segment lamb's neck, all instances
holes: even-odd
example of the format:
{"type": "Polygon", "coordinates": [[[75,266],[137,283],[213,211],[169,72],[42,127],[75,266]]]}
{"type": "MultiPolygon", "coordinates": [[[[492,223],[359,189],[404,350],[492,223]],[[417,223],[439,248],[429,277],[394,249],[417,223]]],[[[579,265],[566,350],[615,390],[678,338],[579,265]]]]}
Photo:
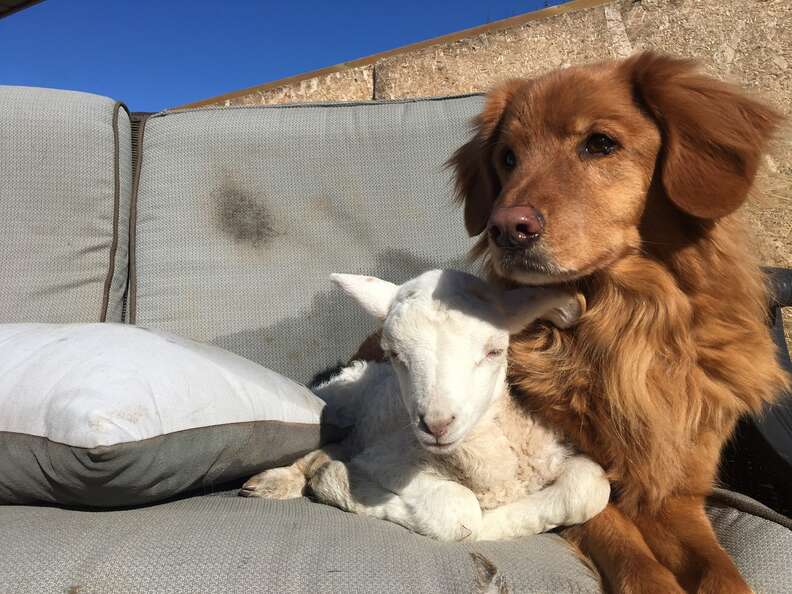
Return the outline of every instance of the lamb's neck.
{"type": "Polygon", "coordinates": [[[472,490],[478,496],[486,493],[500,491],[499,486],[513,483],[518,471],[517,457],[509,441],[500,426],[500,416],[509,405],[509,394],[505,381],[497,398],[479,421],[469,432],[452,452],[445,454],[430,454],[432,463],[443,472],[451,475],[459,482],[472,490]]]}

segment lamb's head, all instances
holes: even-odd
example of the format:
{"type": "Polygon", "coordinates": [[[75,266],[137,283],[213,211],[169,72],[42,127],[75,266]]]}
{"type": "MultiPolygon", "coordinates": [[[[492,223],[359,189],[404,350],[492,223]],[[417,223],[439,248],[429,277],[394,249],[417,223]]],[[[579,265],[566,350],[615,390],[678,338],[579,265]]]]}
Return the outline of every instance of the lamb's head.
{"type": "Polygon", "coordinates": [[[331,277],[369,313],[383,322],[381,346],[389,358],[399,380],[401,395],[418,439],[425,448],[434,453],[451,452],[506,390],[506,365],[509,334],[518,332],[543,315],[561,327],[571,324],[581,312],[581,306],[574,296],[559,290],[527,287],[509,290],[500,290],[469,274],[451,270],[432,270],[399,286],[370,276],[336,274],[331,277]]]}

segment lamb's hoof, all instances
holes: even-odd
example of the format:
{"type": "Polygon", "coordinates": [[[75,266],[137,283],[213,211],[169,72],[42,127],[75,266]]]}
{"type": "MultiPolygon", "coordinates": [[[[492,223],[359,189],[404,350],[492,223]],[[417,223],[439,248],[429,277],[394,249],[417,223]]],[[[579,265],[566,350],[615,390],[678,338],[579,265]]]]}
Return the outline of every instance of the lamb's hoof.
{"type": "Polygon", "coordinates": [[[252,477],[244,484],[239,492],[239,496],[250,497],[259,497],[282,500],[302,497],[306,483],[304,475],[296,469],[286,468],[276,468],[265,471],[252,477]]]}
{"type": "Polygon", "coordinates": [[[330,461],[319,468],[310,479],[310,491],[319,502],[336,506],[347,511],[353,511],[350,496],[350,486],[348,468],[342,461],[330,461]]]}

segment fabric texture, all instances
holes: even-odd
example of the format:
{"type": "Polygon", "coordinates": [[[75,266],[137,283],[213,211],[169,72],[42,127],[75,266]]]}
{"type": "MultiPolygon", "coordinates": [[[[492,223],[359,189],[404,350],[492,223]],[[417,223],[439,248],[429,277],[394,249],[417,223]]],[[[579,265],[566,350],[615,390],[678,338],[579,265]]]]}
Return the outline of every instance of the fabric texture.
{"type": "Polygon", "coordinates": [[[738,511],[742,512],[768,520],[792,530],[792,518],[781,514],[747,495],[726,489],[716,488],[713,492],[709,499],[710,507],[724,508],[731,507],[738,511]]]}
{"type": "Polygon", "coordinates": [[[708,514],[716,529],[720,542],[732,557],[746,580],[757,594],[779,594],[792,592],[792,520],[778,513],[745,495],[717,488],[711,499],[708,514]]]}
{"type": "Polygon", "coordinates": [[[0,262],[0,322],[60,322],[121,321],[122,301],[127,282],[129,208],[131,195],[131,137],[129,117],[124,107],[108,98],[82,93],[34,88],[0,86],[0,253],[4,254],[0,262]]]}
{"type": "MultiPolygon", "coordinates": [[[[73,591],[104,594],[138,592],[183,593],[249,592],[303,594],[472,594],[475,590],[471,551],[478,551],[494,564],[515,593],[600,593],[599,581],[554,534],[544,534],[511,542],[455,544],[440,543],[411,533],[391,523],[369,519],[301,499],[284,502],[236,497],[233,491],[213,495],[196,496],[151,507],[116,511],[81,511],[29,506],[0,507],[0,592],[46,594],[73,591]]],[[[724,506],[710,509],[719,537],[753,587],[763,594],[785,594],[792,590],[792,577],[787,570],[792,561],[792,532],[769,520],[724,506]]]]}
{"type": "Polygon", "coordinates": [[[351,356],[374,325],[331,286],[328,275],[333,272],[365,273],[400,283],[430,268],[461,268],[470,243],[462,224],[462,213],[453,206],[451,176],[443,164],[469,136],[469,119],[481,109],[481,96],[385,103],[209,109],[155,115],[146,120],[141,149],[142,163],[136,199],[135,276],[130,293],[130,313],[134,322],[217,344],[302,382],[314,373],[351,356]]]}
{"type": "MultiPolygon", "coordinates": [[[[399,283],[430,267],[461,267],[471,241],[464,234],[461,211],[453,211],[450,174],[442,165],[469,136],[468,122],[484,102],[480,96],[393,103],[209,109],[155,115],[145,125],[137,192],[132,192],[129,119],[124,109],[108,99],[77,93],[0,86],[0,321],[121,321],[129,242],[138,249],[128,255],[137,270],[130,287],[130,317],[139,323],[209,341],[300,380],[350,354],[372,327],[326,279],[330,272],[372,273],[399,283]]],[[[128,437],[134,422],[124,423],[123,396],[107,387],[106,408],[83,409],[84,416],[116,420],[103,426],[117,438],[83,448],[53,440],[55,432],[75,429],[75,423],[40,421],[38,432],[0,431],[0,500],[21,505],[0,505],[0,593],[245,592],[304,593],[474,593],[472,550],[493,562],[515,593],[600,592],[600,583],[555,534],[546,534],[509,543],[443,544],[412,534],[402,528],[301,500],[282,502],[238,498],[235,491],[206,495],[223,481],[280,465],[329,437],[322,423],[229,420],[219,425],[177,429],[174,425],[128,437]],[[114,510],[85,509],[160,500],[188,489],[202,494],[151,506],[114,510]],[[64,503],[81,509],[21,504],[32,500],[64,503]]],[[[791,592],[792,538],[788,520],[747,498],[721,491],[712,499],[709,513],[720,539],[758,594],[791,592]]],[[[41,382],[60,372],[51,368],[37,370],[41,382]]],[[[0,422],[10,423],[9,407],[0,404],[0,422]]],[[[38,401],[38,414],[48,414],[46,403],[38,401]]]]}
{"type": "Polygon", "coordinates": [[[79,592],[235,593],[376,594],[472,594],[474,565],[467,552],[478,549],[505,573],[517,592],[598,592],[597,580],[569,553],[559,536],[545,535],[512,543],[462,545],[444,544],[411,533],[394,524],[365,518],[301,499],[283,502],[242,498],[232,493],[216,496],[201,496],[142,509],[107,512],[81,512],[50,508],[0,507],[0,522],[5,527],[0,536],[0,591],[54,593],[79,588],[79,592]]]}
{"type": "Polygon", "coordinates": [[[106,506],[138,504],[166,498],[197,486],[206,487],[248,475],[264,468],[286,464],[299,455],[319,446],[323,440],[339,437],[334,428],[321,422],[325,404],[305,387],[222,349],[122,324],[9,324],[0,327],[0,503],[44,502],[79,505],[106,506]]]}

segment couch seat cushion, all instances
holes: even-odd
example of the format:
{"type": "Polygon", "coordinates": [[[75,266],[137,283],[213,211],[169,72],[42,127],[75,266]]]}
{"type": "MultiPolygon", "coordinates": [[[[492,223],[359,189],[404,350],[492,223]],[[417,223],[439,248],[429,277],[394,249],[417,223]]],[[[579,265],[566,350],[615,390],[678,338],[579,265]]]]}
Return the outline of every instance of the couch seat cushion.
{"type": "MultiPolygon", "coordinates": [[[[544,534],[511,542],[455,544],[441,543],[413,534],[396,525],[355,515],[300,499],[285,502],[237,497],[234,490],[216,494],[197,496],[145,508],[111,511],[77,511],[46,507],[0,506],[0,591],[41,594],[71,592],[83,594],[122,592],[176,593],[257,592],[277,594],[471,594],[476,592],[472,551],[478,551],[494,564],[515,593],[600,593],[599,581],[556,534],[544,534]]],[[[778,522],[784,519],[750,500],[723,493],[709,510],[722,542],[756,591],[764,594],[787,593],[792,587],[792,532],[778,522]]]]}

